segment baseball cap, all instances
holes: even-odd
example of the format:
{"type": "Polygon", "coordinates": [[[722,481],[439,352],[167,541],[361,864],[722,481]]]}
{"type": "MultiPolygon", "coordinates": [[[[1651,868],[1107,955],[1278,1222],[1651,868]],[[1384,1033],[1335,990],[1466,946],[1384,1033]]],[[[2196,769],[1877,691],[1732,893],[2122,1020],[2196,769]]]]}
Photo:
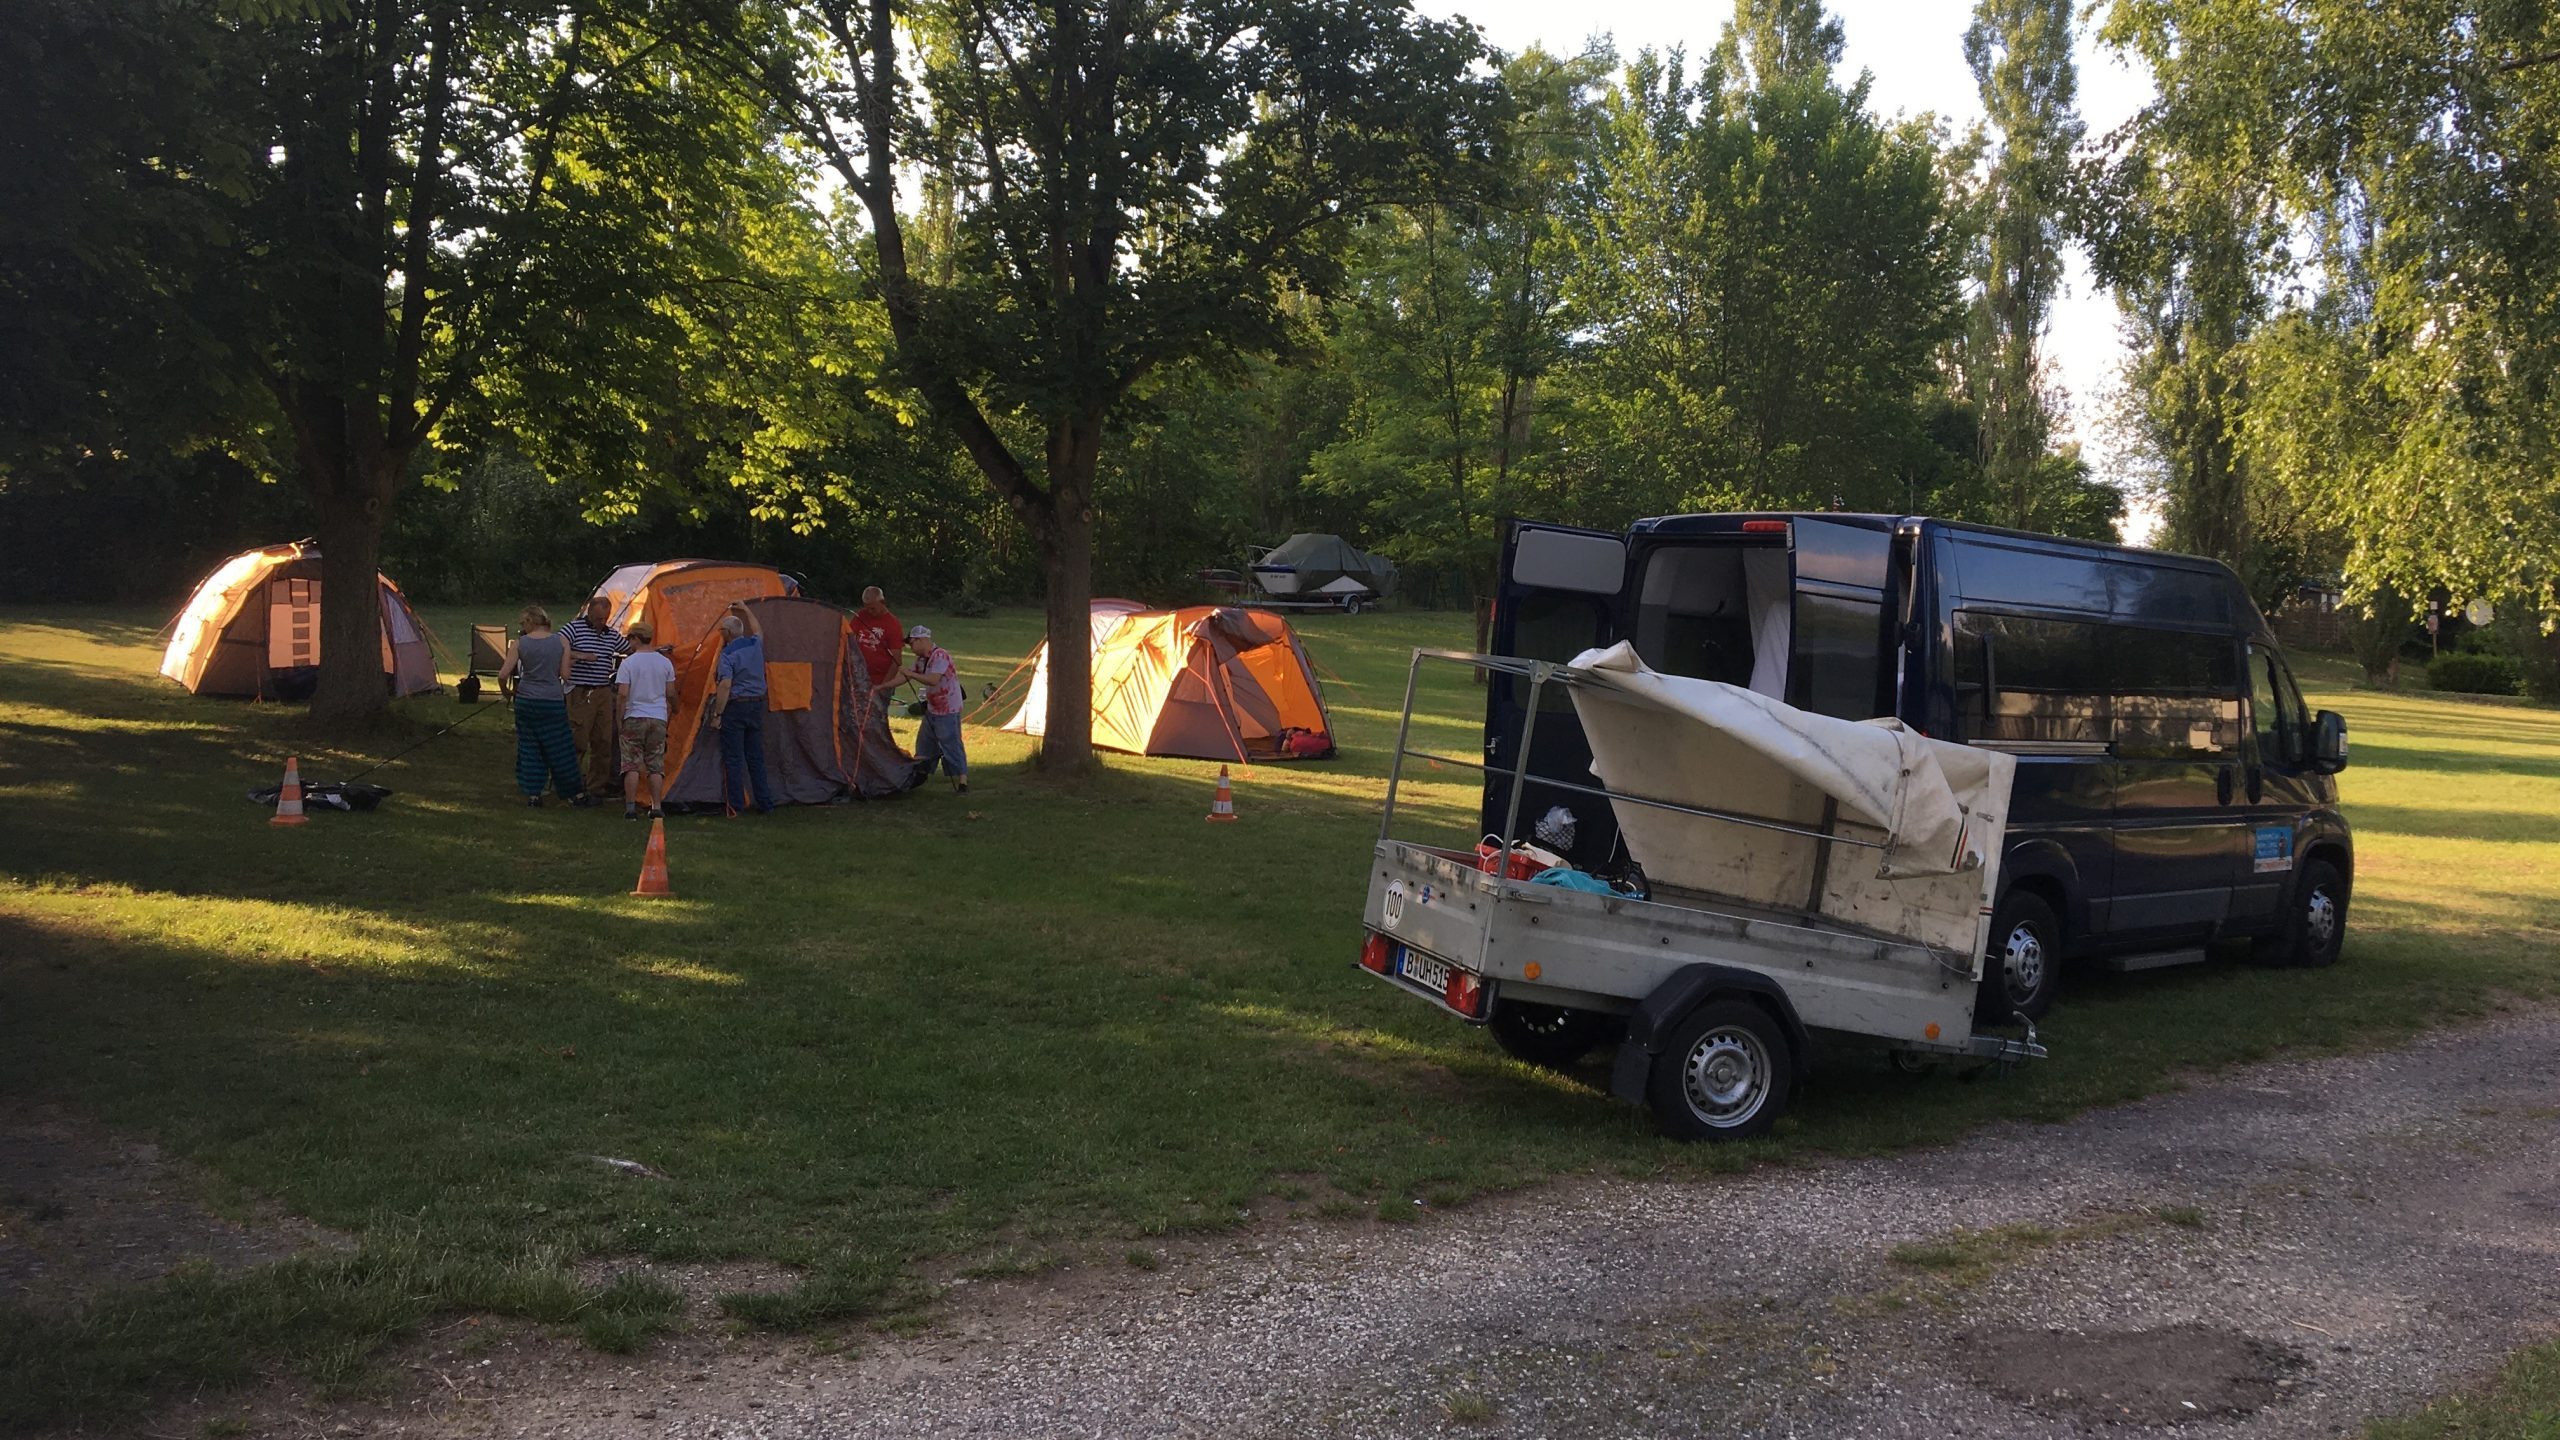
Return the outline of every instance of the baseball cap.
{"type": "Polygon", "coordinates": [[[933,633],[930,627],[920,625],[909,630],[906,637],[910,640],[933,638],[933,633]]]}

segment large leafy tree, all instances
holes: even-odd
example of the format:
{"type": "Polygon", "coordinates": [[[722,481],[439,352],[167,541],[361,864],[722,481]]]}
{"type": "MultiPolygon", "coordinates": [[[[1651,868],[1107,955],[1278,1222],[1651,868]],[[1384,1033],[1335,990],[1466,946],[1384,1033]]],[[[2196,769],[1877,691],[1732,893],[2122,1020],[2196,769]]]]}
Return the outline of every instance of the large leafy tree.
{"type": "MultiPolygon", "coordinates": [[[[35,91],[55,116],[95,112],[99,128],[50,127],[81,138],[57,188],[104,203],[94,217],[66,204],[44,212],[87,285],[56,296],[47,324],[95,322],[118,343],[70,405],[23,402],[35,428],[79,443],[213,440],[305,486],[329,595],[370,596],[385,528],[407,482],[465,409],[494,419],[492,376],[555,369],[606,386],[630,347],[649,344],[669,288],[720,260],[700,243],[765,149],[756,108],[701,76],[683,74],[648,0],[386,0],[366,4],[121,0],[100,7],[37,0],[34,45],[46,54],[35,91]],[[187,406],[185,425],[155,423],[174,395],[187,406]]],[[[379,615],[366,603],[325,606],[316,716],[340,724],[382,709],[379,615]]]]}
{"type": "Polygon", "coordinates": [[[2048,464],[2055,408],[2043,374],[2041,346],[2062,273],[2062,226],[2074,149],[2084,131],[2074,109],[2076,74],[2071,56],[2071,0],[1978,0],[1963,45],[1990,123],[1999,135],[1984,198],[1981,288],[1973,319],[1971,382],[1982,420],[1980,460],[2005,523],[2029,530],[2054,530],[2081,497],[2068,482],[2069,469],[2048,464]]]}
{"type": "MultiPolygon", "coordinates": [[[[1330,290],[1351,225],[1377,206],[1451,192],[1490,159],[1505,101],[1498,83],[1474,70],[1482,49],[1470,26],[1422,20],[1396,0],[815,0],[792,11],[809,45],[750,61],[868,219],[874,281],[894,335],[903,377],[1031,535],[1043,558],[1050,653],[1076,660],[1088,652],[1096,479],[1116,422],[1150,379],[1192,360],[1268,350],[1285,339],[1284,289],[1330,290]],[[948,205],[949,265],[920,266],[909,183],[922,176],[948,205]]],[[[1071,772],[1090,765],[1090,673],[1081,662],[1053,666],[1042,765],[1071,772]]]]}
{"type": "Polygon", "coordinates": [[[2560,256],[2545,218],[2560,196],[2560,19],[2543,7],[2436,0],[2378,6],[2342,0],[2139,0],[2112,11],[2106,35],[2142,56],[2160,78],[2160,95],[2126,137],[2095,198],[2103,251],[2127,280],[2162,339],[2143,378],[2167,439],[2175,536],[2264,569],[2342,561],[2354,589],[2396,609],[2438,585],[2465,596],[2525,590],[2547,601],[2559,564],[2560,329],[2550,297],[2560,292],[2560,256]]]}
{"type": "Polygon", "coordinates": [[[1588,518],[1604,521],[1674,508],[1897,505],[1907,496],[1914,458],[1930,446],[1924,397],[1938,384],[1937,356],[1958,331],[1961,251],[1929,133],[1917,123],[1885,124],[1868,113],[1864,79],[1843,87],[1833,76],[1840,34],[1813,6],[1744,5],[1716,60],[1693,79],[1679,56],[1642,55],[1628,69],[1603,130],[1568,291],[1589,350],[1570,378],[1583,431],[1566,465],[1589,500],[1588,518]]]}
{"type": "Polygon", "coordinates": [[[1545,388],[1548,379],[1573,353],[1562,289],[1572,252],[1567,240],[1581,197],[1580,176],[1596,145],[1601,95],[1614,65],[1605,48],[1562,59],[1534,49],[1504,64],[1504,81],[1515,97],[1505,184],[1480,202],[1399,207],[1363,225],[1349,282],[1335,307],[1333,358],[1353,389],[1345,436],[1313,457],[1310,477],[1317,487],[1358,504],[1385,546],[1408,566],[1451,575],[1477,594],[1493,578],[1496,519],[1534,502],[1561,424],[1545,388]]]}

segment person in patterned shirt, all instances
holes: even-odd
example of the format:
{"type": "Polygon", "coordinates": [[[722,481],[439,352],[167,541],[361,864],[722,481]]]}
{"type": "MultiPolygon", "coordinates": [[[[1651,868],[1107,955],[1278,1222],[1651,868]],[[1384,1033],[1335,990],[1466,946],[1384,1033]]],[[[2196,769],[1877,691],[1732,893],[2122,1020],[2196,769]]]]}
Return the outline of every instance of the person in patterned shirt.
{"type": "Polygon", "coordinates": [[[581,760],[586,794],[601,797],[619,790],[617,730],[617,671],[620,660],[631,651],[623,636],[610,625],[611,600],[599,593],[588,600],[582,614],[559,632],[571,658],[567,707],[568,720],[581,760]]]}

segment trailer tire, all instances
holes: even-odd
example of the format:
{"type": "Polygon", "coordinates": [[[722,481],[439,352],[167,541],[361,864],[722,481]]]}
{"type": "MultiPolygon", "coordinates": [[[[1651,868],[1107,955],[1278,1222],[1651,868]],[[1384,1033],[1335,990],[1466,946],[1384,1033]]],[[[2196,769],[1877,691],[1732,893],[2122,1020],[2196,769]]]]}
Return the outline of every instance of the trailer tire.
{"type": "Polygon", "coordinates": [[[1344,613],[1351,615],[1357,615],[1362,612],[1363,604],[1361,597],[1355,596],[1349,596],[1343,601],[1342,606],[1344,613]]]}
{"type": "Polygon", "coordinates": [[[1540,1004],[1499,1001],[1487,1026],[1499,1046],[1515,1058],[1532,1065],[1552,1069],[1565,1069],[1611,1038],[1620,1025],[1616,1017],[1590,1011],[1540,1004]]]}
{"type": "Polygon", "coordinates": [[[2017,1019],[2039,1020],[2050,1011],[2059,987],[2062,930],[2051,906],[2034,891],[2016,888],[2002,898],[1995,912],[1975,1012],[1977,1025],[2005,1025],[2017,1019]]]}
{"type": "Polygon", "coordinates": [[[1699,1005],[1674,1030],[1651,1064],[1647,1099],[1662,1133],[1681,1140],[1742,1140],[1766,1133],[1789,1102],[1797,1062],[1784,1027],[1764,1007],[1746,999],[1721,997],[1699,1005]]]}

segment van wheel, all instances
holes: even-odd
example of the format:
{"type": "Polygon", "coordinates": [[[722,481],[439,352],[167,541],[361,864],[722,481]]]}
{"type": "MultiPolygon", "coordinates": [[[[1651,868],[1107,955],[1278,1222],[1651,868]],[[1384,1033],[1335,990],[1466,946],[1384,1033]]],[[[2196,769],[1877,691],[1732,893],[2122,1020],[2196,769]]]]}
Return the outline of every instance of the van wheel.
{"type": "Polygon", "coordinates": [[[1766,1010],[1746,1000],[1715,1000],[1698,1007],[1673,1031],[1667,1044],[1653,1059],[1648,1086],[1649,1105],[1663,1134],[1682,1140],[1740,1140],[1766,1133],[1788,1104],[1796,1061],[1783,1029],[1766,1010]]]}
{"type": "Polygon", "coordinates": [[[1999,1025],[2018,1019],[2039,1020],[2049,1012],[2058,989],[2060,962],[2060,926],[2050,906],[2033,891],[2015,890],[2003,898],[1995,910],[1976,1008],[1976,1024],[1999,1025]]]}
{"type": "Polygon", "coordinates": [[[1615,1017],[1590,1011],[1531,1003],[1501,1002],[1487,1025],[1498,1045],[1513,1057],[1532,1065],[1556,1069],[1567,1068],[1610,1039],[1621,1023],[1615,1017]]]}
{"type": "Polygon", "coordinates": [[[2303,866],[2286,929],[2272,956],[2276,963],[2305,967],[2323,967],[2335,964],[2341,952],[2347,919],[2349,886],[2343,874],[2327,859],[2312,859],[2303,866]]]}

